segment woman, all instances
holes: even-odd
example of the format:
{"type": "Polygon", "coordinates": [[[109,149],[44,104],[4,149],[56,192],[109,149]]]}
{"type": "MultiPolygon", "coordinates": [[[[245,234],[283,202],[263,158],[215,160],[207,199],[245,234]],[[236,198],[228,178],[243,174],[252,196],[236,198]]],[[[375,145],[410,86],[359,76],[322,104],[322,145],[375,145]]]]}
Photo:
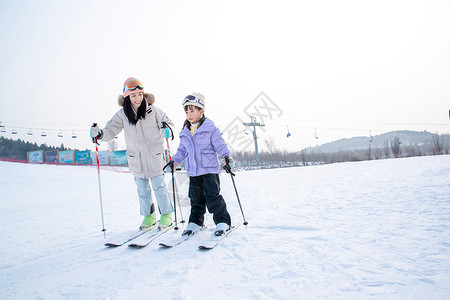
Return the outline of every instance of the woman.
{"type": "Polygon", "coordinates": [[[118,102],[122,107],[102,129],[97,126],[91,126],[91,135],[93,139],[107,142],[113,139],[124,129],[128,165],[136,183],[140,206],[140,213],[144,218],[139,230],[149,229],[156,225],[156,217],[154,205],[151,198],[150,180],[159,208],[160,216],[159,227],[169,227],[172,223],[172,217],[173,207],[169,199],[164,179],[163,168],[166,160],[164,156],[164,141],[160,131],[164,124],[174,125],[163,111],[154,105],[155,99],[152,94],[144,93],[144,86],[140,80],[130,77],[124,82],[123,95],[119,95],[118,102]]]}

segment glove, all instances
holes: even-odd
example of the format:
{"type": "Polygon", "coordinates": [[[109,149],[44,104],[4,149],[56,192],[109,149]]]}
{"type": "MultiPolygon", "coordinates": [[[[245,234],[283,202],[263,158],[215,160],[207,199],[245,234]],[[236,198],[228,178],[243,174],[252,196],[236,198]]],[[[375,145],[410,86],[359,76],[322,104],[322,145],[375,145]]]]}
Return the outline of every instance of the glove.
{"type": "Polygon", "coordinates": [[[101,138],[103,134],[102,130],[98,127],[96,123],[94,123],[91,127],[90,134],[91,138],[92,138],[94,143],[95,143],[97,139],[101,139],[101,138]]]}
{"type": "Polygon", "coordinates": [[[228,156],[226,156],[225,159],[225,165],[223,167],[226,172],[231,174],[234,175],[234,174],[231,170],[232,158],[228,156]]]}

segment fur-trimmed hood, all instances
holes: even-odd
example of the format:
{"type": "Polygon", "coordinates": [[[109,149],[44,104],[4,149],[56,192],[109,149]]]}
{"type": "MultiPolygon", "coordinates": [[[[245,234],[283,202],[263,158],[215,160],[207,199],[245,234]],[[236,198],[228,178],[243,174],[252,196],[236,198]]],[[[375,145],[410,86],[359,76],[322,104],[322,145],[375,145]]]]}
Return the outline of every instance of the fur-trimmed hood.
{"type": "MultiPolygon", "coordinates": [[[[144,99],[146,99],[148,104],[150,105],[154,104],[155,100],[155,96],[152,94],[148,93],[144,93],[144,99]]],[[[118,104],[123,107],[124,99],[123,95],[119,95],[118,98],[118,104]]]]}

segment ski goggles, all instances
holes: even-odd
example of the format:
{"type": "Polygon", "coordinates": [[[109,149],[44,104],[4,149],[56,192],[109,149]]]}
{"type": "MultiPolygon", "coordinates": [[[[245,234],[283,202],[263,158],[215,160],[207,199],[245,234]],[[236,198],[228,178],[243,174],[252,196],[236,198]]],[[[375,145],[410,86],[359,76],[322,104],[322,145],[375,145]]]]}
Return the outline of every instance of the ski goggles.
{"type": "Polygon", "coordinates": [[[204,102],[199,98],[193,95],[189,95],[185,97],[182,103],[182,105],[186,105],[193,104],[193,105],[198,104],[202,106],[203,107],[205,106],[204,102]],[[189,104],[186,104],[187,103],[189,104]]]}
{"type": "Polygon", "coordinates": [[[128,90],[129,91],[133,91],[137,89],[141,89],[140,90],[144,89],[143,84],[138,79],[134,79],[127,83],[127,84],[123,89],[123,93],[128,90]]]}

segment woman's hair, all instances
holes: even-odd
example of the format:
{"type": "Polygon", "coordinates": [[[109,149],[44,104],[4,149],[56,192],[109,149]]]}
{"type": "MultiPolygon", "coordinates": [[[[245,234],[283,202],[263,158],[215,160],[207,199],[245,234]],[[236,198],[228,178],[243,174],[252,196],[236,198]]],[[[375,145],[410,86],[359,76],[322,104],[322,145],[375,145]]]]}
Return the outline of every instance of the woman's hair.
{"type": "MultiPolygon", "coordinates": [[[[193,108],[199,110],[201,110],[202,109],[198,107],[193,105],[188,105],[184,106],[184,108],[185,112],[186,111],[193,108]]],[[[200,127],[206,119],[205,114],[203,114],[203,115],[199,121],[198,123],[198,127],[200,127]]],[[[184,123],[183,128],[186,126],[190,131],[191,127],[191,123],[186,119],[184,123]]]]}
{"type": "Polygon", "coordinates": [[[123,108],[126,116],[127,117],[130,124],[135,125],[139,119],[145,119],[146,115],[146,101],[145,96],[135,115],[132,105],[129,96],[128,96],[124,98],[123,108]]]}

